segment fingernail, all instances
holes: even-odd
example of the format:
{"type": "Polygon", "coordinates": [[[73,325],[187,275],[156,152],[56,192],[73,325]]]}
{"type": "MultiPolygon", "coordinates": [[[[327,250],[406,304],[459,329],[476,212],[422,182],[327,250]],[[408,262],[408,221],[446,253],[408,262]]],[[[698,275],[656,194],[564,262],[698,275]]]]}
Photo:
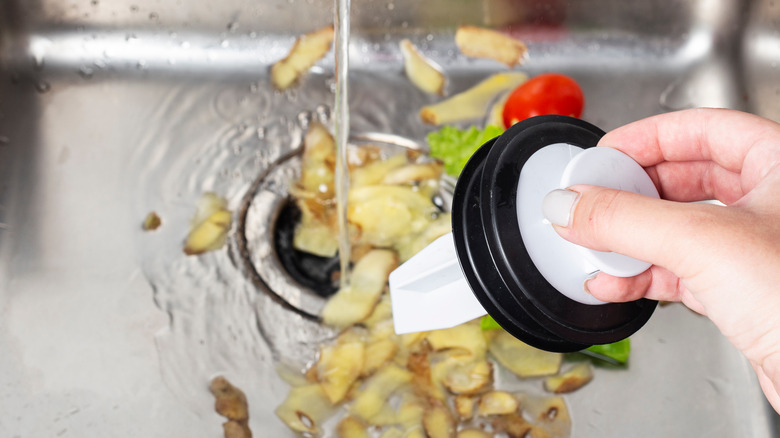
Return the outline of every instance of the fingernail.
{"type": "Polygon", "coordinates": [[[545,218],[555,225],[566,227],[570,225],[572,213],[576,204],[580,197],[579,193],[570,190],[562,189],[557,189],[550,192],[544,197],[542,205],[542,212],[545,218]]]}
{"type": "Polygon", "coordinates": [[[588,276],[584,282],[583,285],[583,291],[589,295],[593,295],[592,294],[588,286],[591,281],[596,278],[600,271],[596,271],[588,276]]]}

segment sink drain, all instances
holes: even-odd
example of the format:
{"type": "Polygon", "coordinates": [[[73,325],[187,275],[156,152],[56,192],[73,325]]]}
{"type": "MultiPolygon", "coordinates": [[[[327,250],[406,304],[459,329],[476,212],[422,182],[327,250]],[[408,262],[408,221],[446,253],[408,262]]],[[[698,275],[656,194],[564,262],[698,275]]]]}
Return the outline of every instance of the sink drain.
{"type": "MultiPolygon", "coordinates": [[[[328,258],[316,256],[296,250],[292,246],[293,235],[300,213],[289,193],[290,186],[300,178],[302,146],[280,157],[255,179],[242,200],[239,211],[237,229],[237,244],[239,259],[245,273],[257,288],[270,296],[282,306],[312,320],[319,321],[321,311],[328,297],[337,291],[339,268],[338,257],[328,258]]],[[[350,139],[350,148],[366,145],[379,146],[384,153],[390,154],[408,150],[421,150],[420,144],[406,138],[389,134],[375,133],[353,135],[350,139]]],[[[434,201],[443,210],[448,210],[451,204],[454,179],[443,178],[439,194],[434,201]]]]}

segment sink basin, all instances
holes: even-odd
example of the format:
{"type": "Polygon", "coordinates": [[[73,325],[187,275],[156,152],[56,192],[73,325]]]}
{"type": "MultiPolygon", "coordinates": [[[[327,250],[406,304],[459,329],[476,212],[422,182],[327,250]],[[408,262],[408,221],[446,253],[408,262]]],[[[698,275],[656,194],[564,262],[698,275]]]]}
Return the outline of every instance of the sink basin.
{"type": "MultiPolygon", "coordinates": [[[[261,264],[274,255],[267,238],[272,226],[260,201],[282,199],[291,171],[281,171],[258,187],[257,178],[300,143],[302,128],[313,119],[330,120],[335,65],[331,51],[292,92],[278,93],[269,87],[268,66],[285,55],[296,35],[332,23],[333,3],[320,0],[186,2],[170,0],[0,0],[0,437],[102,436],[220,436],[222,419],[215,413],[207,382],[221,373],[247,393],[255,436],[293,436],[272,412],[286,395],[289,386],[279,377],[314,360],[318,344],[334,334],[294,308],[313,301],[306,293],[287,295],[285,305],[268,292],[269,281],[255,278],[247,266],[261,264]],[[209,190],[224,196],[244,226],[232,230],[226,248],[199,256],[185,256],[180,249],[199,196],[209,190]],[[162,227],[145,233],[140,224],[150,210],[160,214],[162,227]]],[[[423,143],[431,127],[419,122],[418,108],[437,99],[416,90],[403,75],[399,39],[409,38],[447,71],[449,95],[507,67],[461,56],[453,44],[455,25],[468,23],[504,29],[528,43],[529,57],[520,69],[532,75],[547,71],[565,72],[578,80],[587,96],[583,118],[607,130],[652,114],[698,106],[729,107],[780,120],[780,85],[776,66],[780,60],[780,5],[763,1],[588,1],[488,0],[471,2],[392,0],[353,0],[350,95],[353,133],[394,134],[404,148],[423,143]]],[[[574,437],[633,436],[776,436],[776,416],[764,399],[750,366],[709,321],[675,304],[661,308],[634,338],[630,367],[618,370],[597,369],[594,382],[566,398],[573,416],[574,437]]]]}

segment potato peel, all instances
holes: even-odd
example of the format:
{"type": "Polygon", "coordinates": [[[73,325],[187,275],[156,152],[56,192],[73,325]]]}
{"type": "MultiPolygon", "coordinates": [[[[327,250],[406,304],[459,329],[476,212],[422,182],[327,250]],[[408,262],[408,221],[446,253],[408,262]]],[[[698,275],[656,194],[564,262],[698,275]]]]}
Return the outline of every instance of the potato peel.
{"type": "Polygon", "coordinates": [[[409,357],[406,364],[407,368],[413,375],[412,382],[412,386],[414,393],[427,403],[436,403],[445,400],[445,394],[439,383],[441,379],[434,379],[430,359],[430,355],[428,351],[413,352],[409,357]]]}
{"type": "Polygon", "coordinates": [[[431,94],[444,95],[444,89],[446,82],[446,78],[441,68],[432,61],[423,55],[414,45],[411,41],[405,39],[400,42],[401,53],[404,59],[404,69],[407,76],[416,87],[425,92],[431,94]]]}
{"type": "Polygon", "coordinates": [[[411,381],[412,375],[409,371],[392,364],[388,364],[371,377],[367,379],[363,388],[358,392],[353,403],[350,407],[350,412],[358,418],[371,422],[372,417],[380,413],[390,397],[394,392],[411,381]]]}
{"type": "Polygon", "coordinates": [[[457,438],[491,438],[493,435],[483,430],[477,429],[464,429],[457,432],[457,438]]]}
{"type": "Polygon", "coordinates": [[[228,380],[221,376],[218,376],[211,381],[209,388],[210,391],[215,398],[215,411],[222,416],[228,419],[223,425],[223,434],[225,438],[251,438],[252,434],[248,424],[249,415],[248,410],[248,403],[245,394],[238,388],[232,385],[228,380]]]}
{"type": "Polygon", "coordinates": [[[317,434],[321,432],[320,426],[323,422],[335,413],[337,408],[331,403],[320,384],[314,384],[291,388],[286,399],[275,411],[276,415],[295,432],[317,434]]]}
{"type": "Polygon", "coordinates": [[[239,389],[234,386],[223,377],[220,376],[213,379],[209,387],[210,391],[215,396],[215,411],[219,414],[231,420],[248,420],[248,406],[245,394],[239,389]]]}
{"type": "Polygon", "coordinates": [[[476,361],[457,364],[449,369],[443,380],[443,384],[448,390],[454,394],[476,394],[484,390],[493,384],[493,380],[492,367],[491,363],[485,360],[476,361]]]}
{"type": "Polygon", "coordinates": [[[315,193],[323,197],[332,197],[335,171],[335,163],[336,145],[333,137],[325,126],[320,123],[311,123],[304,136],[301,175],[299,184],[304,191],[315,193]]]}
{"type": "Polygon", "coordinates": [[[449,409],[441,405],[437,405],[431,407],[424,412],[423,417],[423,426],[428,438],[455,438],[456,430],[456,426],[455,421],[449,409]]]}
{"type": "Polygon", "coordinates": [[[483,332],[477,324],[468,323],[446,329],[434,330],[428,333],[426,338],[431,347],[435,351],[452,350],[451,355],[456,356],[471,356],[475,358],[484,358],[487,347],[487,343],[483,332]]]}
{"type": "Polygon", "coordinates": [[[524,43],[507,35],[494,30],[472,26],[461,26],[456,30],[455,40],[456,44],[462,53],[468,56],[478,58],[488,58],[493,59],[506,65],[511,68],[517,65],[521,64],[527,52],[527,48],[524,43]]]}
{"type": "Polygon", "coordinates": [[[544,351],[530,346],[517,339],[507,332],[501,330],[497,330],[489,345],[489,351],[498,362],[518,376],[522,378],[546,376],[555,374],[559,371],[563,356],[563,354],[544,351]]]}
{"type": "Polygon", "coordinates": [[[185,240],[183,251],[186,255],[198,255],[210,251],[219,249],[225,244],[227,234],[230,229],[232,222],[232,214],[226,207],[226,201],[213,193],[207,191],[198,201],[197,206],[197,210],[192,222],[193,226],[185,240]]]}
{"type": "Polygon", "coordinates": [[[477,408],[477,415],[485,417],[483,416],[503,415],[515,413],[518,409],[520,405],[517,399],[513,394],[503,391],[491,391],[482,395],[479,400],[477,408]]]}
{"type": "Polygon", "coordinates": [[[351,387],[362,373],[365,356],[365,348],[363,343],[359,341],[350,341],[321,348],[320,358],[317,364],[317,375],[323,389],[331,403],[336,404],[344,399],[351,387]]]}
{"type": "Polygon", "coordinates": [[[348,196],[348,220],[359,229],[359,241],[378,247],[390,247],[402,236],[412,233],[418,233],[425,229],[433,219],[434,215],[438,210],[432,200],[411,187],[394,185],[371,185],[351,189],[348,196]]]}
{"type": "Polygon", "coordinates": [[[472,420],[474,413],[474,409],[476,405],[476,398],[472,396],[466,395],[457,395],[454,399],[453,403],[454,403],[455,412],[461,420],[465,421],[472,420]]]}
{"type": "Polygon", "coordinates": [[[527,80],[527,74],[516,72],[508,72],[495,74],[485,79],[471,88],[435,104],[424,106],[419,113],[423,122],[435,125],[440,125],[459,122],[484,117],[487,108],[499,93],[511,90],[527,80]]]}
{"type": "Polygon", "coordinates": [[[365,361],[361,373],[362,376],[370,376],[393,358],[398,350],[398,344],[391,339],[382,339],[369,343],[366,347],[365,361]]]}
{"type": "Polygon", "coordinates": [[[361,421],[351,416],[347,416],[340,421],[336,427],[336,431],[339,438],[369,438],[369,436],[367,425],[361,421]]]}
{"type": "Polygon", "coordinates": [[[589,362],[581,362],[562,374],[554,376],[547,377],[544,384],[545,389],[556,394],[568,393],[577,390],[591,381],[593,377],[593,368],[589,362]]]}
{"type": "Polygon", "coordinates": [[[352,170],[350,174],[350,185],[352,188],[380,184],[387,174],[398,168],[408,164],[408,158],[403,154],[396,154],[384,160],[378,160],[352,170]]]}
{"type": "Polygon", "coordinates": [[[352,273],[350,284],[338,291],[325,305],[322,312],[323,321],[329,325],[343,328],[359,322],[369,317],[380,298],[385,286],[389,274],[398,264],[398,257],[393,251],[377,249],[369,252],[356,264],[352,273]]]}
{"type": "Polygon", "coordinates": [[[542,430],[533,436],[543,436],[547,438],[565,438],[571,436],[572,420],[568,408],[564,400],[561,396],[544,397],[521,393],[518,397],[525,413],[532,420],[534,428],[542,430]]]}
{"type": "Polygon", "coordinates": [[[145,218],[142,225],[142,229],[145,231],[152,231],[158,229],[162,224],[162,220],[156,212],[149,212],[145,218]]]}
{"type": "Polygon", "coordinates": [[[316,62],[325,56],[330,49],[335,36],[334,27],[330,25],[315,31],[300,36],[296,40],[288,55],[283,59],[275,63],[271,68],[271,81],[273,86],[279,90],[284,90],[295,84],[298,79],[306,73],[316,62]]]}
{"type": "Polygon", "coordinates": [[[443,163],[436,161],[431,162],[407,164],[404,166],[393,169],[384,176],[381,182],[383,184],[398,185],[416,183],[427,180],[437,180],[441,177],[443,170],[443,163]]]}

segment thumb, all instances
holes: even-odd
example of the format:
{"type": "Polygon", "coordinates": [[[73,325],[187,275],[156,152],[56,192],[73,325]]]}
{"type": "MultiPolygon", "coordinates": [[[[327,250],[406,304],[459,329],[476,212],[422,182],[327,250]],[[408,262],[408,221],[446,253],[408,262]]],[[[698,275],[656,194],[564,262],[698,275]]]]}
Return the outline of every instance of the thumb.
{"type": "Polygon", "coordinates": [[[695,253],[702,253],[706,258],[719,243],[711,237],[719,232],[712,227],[712,222],[719,222],[712,208],[724,209],[715,205],[682,203],[652,198],[629,192],[595,186],[576,185],[564,190],[554,190],[545,197],[543,205],[543,214],[555,227],[559,235],[572,242],[595,250],[615,252],[664,267],[682,277],[696,272],[700,259],[695,253]]]}

